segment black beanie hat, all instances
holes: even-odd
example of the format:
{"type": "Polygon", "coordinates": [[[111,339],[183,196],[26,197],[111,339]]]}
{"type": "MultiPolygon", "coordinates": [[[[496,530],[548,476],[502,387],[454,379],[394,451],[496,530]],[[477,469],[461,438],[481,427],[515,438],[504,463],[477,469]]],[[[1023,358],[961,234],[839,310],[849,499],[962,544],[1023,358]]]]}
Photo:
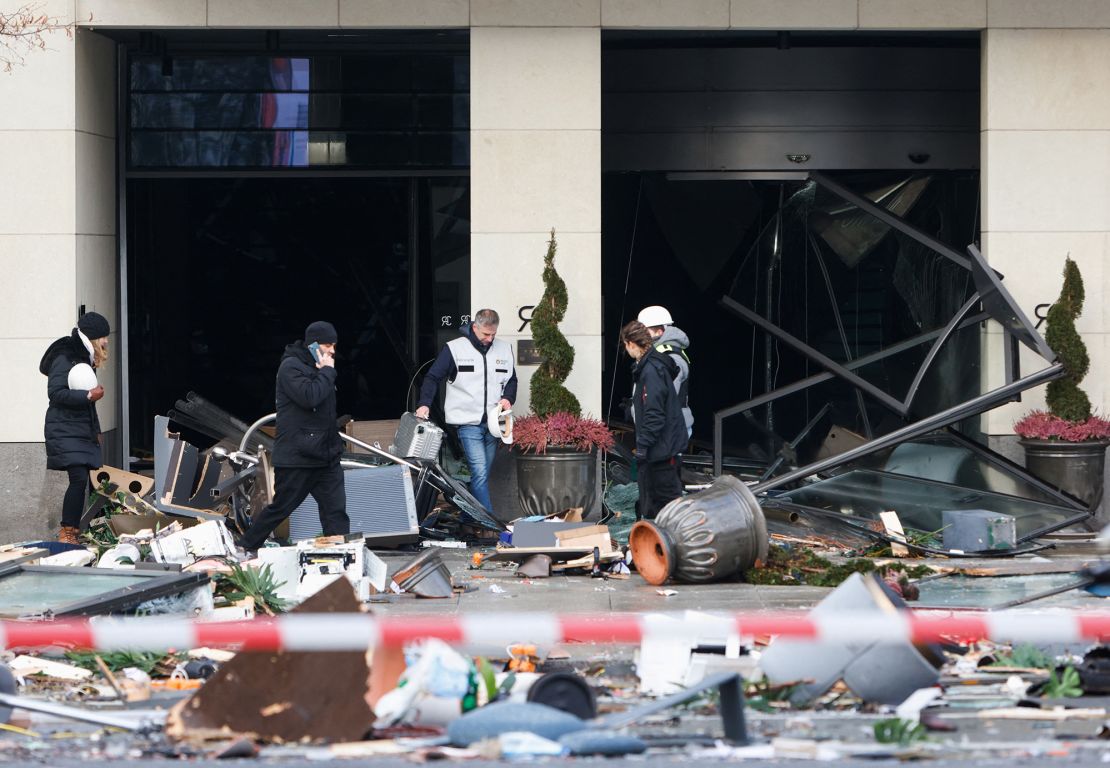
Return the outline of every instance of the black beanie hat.
{"type": "Polygon", "coordinates": [[[315,342],[325,344],[332,344],[337,343],[337,333],[335,328],[331,323],[324,321],[315,321],[306,328],[304,336],[304,342],[306,345],[315,342]]]}
{"type": "Polygon", "coordinates": [[[110,332],[110,327],[107,319],[102,315],[96,312],[87,312],[78,319],[77,327],[88,339],[97,339],[109,336],[110,332]]]}

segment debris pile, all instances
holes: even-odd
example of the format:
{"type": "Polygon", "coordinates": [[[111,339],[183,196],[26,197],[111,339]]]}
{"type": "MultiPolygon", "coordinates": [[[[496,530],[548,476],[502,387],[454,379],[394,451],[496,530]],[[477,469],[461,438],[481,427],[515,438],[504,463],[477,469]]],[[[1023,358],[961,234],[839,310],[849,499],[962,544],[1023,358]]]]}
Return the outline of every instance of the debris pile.
{"type": "Polygon", "coordinates": [[[780,495],[756,498],[744,482],[727,475],[670,504],[653,520],[635,521],[635,483],[610,486],[598,518],[579,508],[499,523],[433,457],[397,456],[400,427],[347,423],[346,484],[354,534],[317,537],[315,507],[300,509],[270,545],[250,554],[236,548],[236,536],[273,494],[265,425],[246,425],[192,394],[160,421],[152,477],[107,467],[94,471],[82,545],[28,541],[0,547],[0,618],[26,626],[89,616],[89,638],[116,638],[115,616],[198,623],[217,641],[163,648],[63,644],[19,646],[20,632],[9,632],[0,670],[0,721],[21,738],[10,754],[42,759],[57,746],[33,735],[52,728],[123,729],[133,742],[82,741],[86,755],[302,756],[313,760],[403,753],[424,759],[651,754],[677,749],[696,757],[837,759],[855,756],[943,757],[972,754],[1041,754],[1067,735],[1072,753],[1094,750],[1107,718],[1110,654],[1103,644],[1006,644],[967,635],[967,616],[1028,606],[1040,611],[1030,623],[1055,622],[1077,608],[1099,610],[1110,570],[1098,560],[1089,535],[1046,541],[1027,538],[1015,518],[975,507],[916,515],[917,526],[904,524],[897,508],[883,510],[872,519],[830,520],[798,500],[833,478],[816,478],[780,495]],[[851,616],[863,624],[932,616],[953,626],[926,639],[792,634],[790,622],[743,633],[717,611],[750,615],[800,607],[818,628],[851,616]],[[629,632],[614,630],[610,641],[582,642],[591,612],[636,615],[652,631],[628,648],[629,632]],[[338,616],[414,617],[408,629],[341,635],[330,630],[338,616]],[[313,639],[287,648],[268,641],[287,618],[313,639]],[[203,451],[169,428],[172,422],[217,441],[203,451]],[[472,638],[435,622],[459,612],[472,638]]]}

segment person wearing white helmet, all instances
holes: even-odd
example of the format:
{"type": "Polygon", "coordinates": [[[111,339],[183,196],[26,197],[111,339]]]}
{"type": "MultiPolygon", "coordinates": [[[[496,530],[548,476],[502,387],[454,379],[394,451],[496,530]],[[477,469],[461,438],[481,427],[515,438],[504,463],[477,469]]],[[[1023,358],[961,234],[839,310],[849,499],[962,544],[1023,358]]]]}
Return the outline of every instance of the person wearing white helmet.
{"type": "Polygon", "coordinates": [[[670,357],[678,367],[678,373],[674,380],[675,389],[682,407],[682,412],[687,431],[687,438],[691,437],[694,418],[689,403],[689,385],[690,361],[687,352],[690,342],[688,335],[674,324],[671,314],[664,306],[653,305],[643,308],[638,315],[637,320],[648,328],[657,351],[670,357]]]}

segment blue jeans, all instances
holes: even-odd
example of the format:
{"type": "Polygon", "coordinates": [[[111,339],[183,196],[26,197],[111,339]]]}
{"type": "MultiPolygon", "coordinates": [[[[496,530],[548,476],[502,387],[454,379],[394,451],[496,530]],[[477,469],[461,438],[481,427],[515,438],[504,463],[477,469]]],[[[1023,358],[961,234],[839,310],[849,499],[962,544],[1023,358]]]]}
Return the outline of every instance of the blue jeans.
{"type": "Polygon", "coordinates": [[[488,482],[490,472],[499,440],[484,425],[463,425],[458,427],[458,435],[464,451],[471,474],[470,488],[473,495],[488,511],[493,512],[489,493],[488,482]]]}

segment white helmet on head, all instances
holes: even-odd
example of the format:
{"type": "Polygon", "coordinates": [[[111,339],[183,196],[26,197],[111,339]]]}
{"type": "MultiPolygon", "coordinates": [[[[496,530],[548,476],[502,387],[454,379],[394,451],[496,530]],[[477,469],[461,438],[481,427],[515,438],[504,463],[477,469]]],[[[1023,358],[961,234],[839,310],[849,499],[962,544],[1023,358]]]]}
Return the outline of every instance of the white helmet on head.
{"type": "Polygon", "coordinates": [[[673,320],[669,312],[665,307],[657,305],[653,305],[643,308],[638,315],[637,320],[644,325],[648,327],[664,326],[673,324],[673,320]]]}
{"type": "Polygon", "coordinates": [[[92,367],[84,363],[78,363],[71,368],[68,374],[68,387],[72,390],[91,390],[97,387],[97,377],[92,367]]]}

